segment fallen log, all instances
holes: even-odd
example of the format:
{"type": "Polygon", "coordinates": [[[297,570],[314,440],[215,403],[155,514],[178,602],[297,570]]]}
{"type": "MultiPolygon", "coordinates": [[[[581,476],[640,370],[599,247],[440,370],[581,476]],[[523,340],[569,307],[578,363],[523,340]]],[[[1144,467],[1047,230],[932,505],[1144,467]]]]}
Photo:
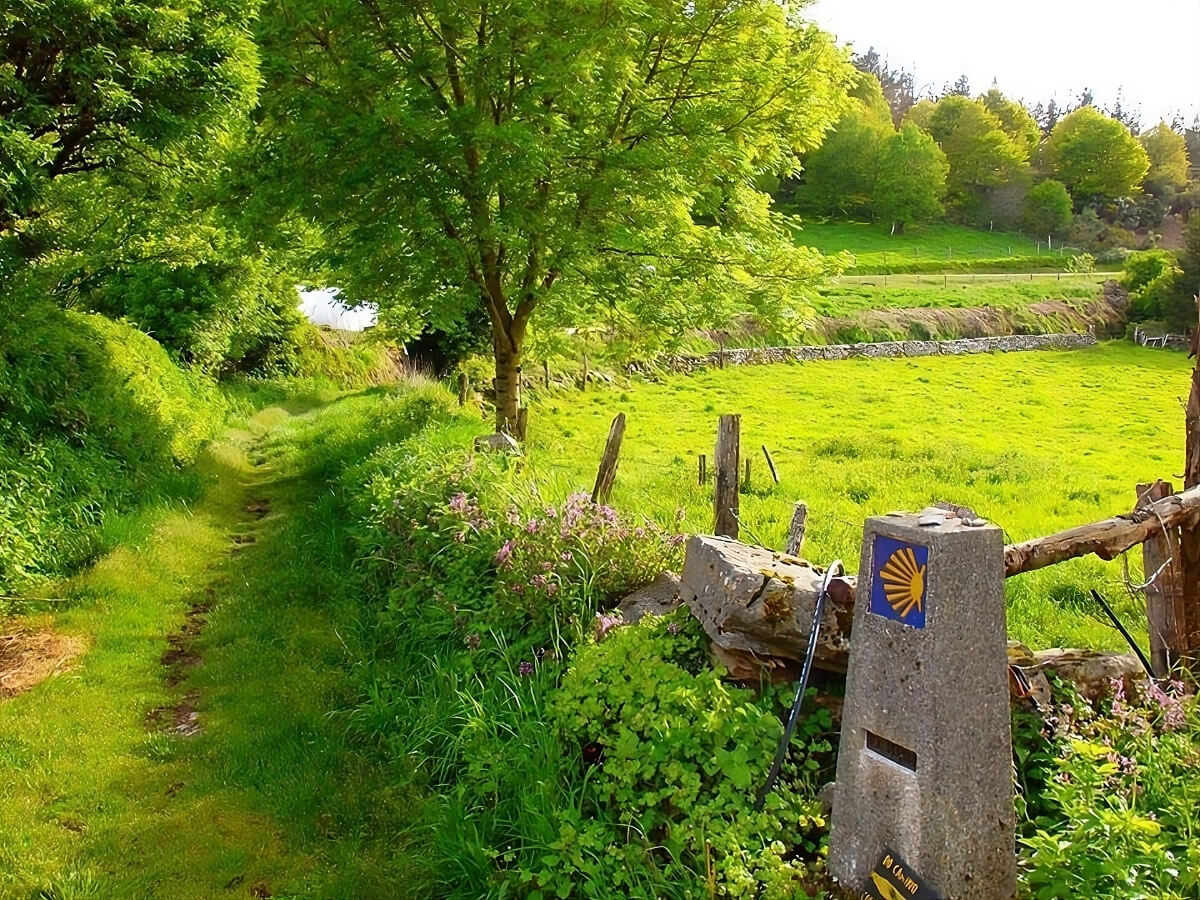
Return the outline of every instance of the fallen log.
{"type": "Polygon", "coordinates": [[[1144,506],[1134,512],[1006,547],[1004,552],[1006,577],[1027,573],[1074,558],[1094,554],[1104,560],[1112,560],[1122,553],[1175,526],[1194,528],[1200,525],[1200,486],[1144,506]]]}
{"type": "MultiPolygon", "coordinates": [[[[825,570],[799,559],[721,537],[695,536],[689,540],[680,587],[681,595],[718,649],[738,655],[747,654],[760,658],[802,659],[825,570]]],[[[832,579],[814,660],[823,670],[844,671],[847,661],[856,579],[848,576],[832,579]]]]}

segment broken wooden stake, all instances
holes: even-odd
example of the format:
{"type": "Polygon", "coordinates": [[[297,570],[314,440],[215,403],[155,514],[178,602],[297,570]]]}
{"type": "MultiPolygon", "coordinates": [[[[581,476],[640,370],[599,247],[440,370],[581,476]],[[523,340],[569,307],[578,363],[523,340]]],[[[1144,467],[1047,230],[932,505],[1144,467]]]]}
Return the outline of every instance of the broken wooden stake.
{"type": "Polygon", "coordinates": [[[806,502],[795,502],[794,511],[784,552],[791,557],[799,557],[802,551],[805,537],[808,508],[806,502]]]}
{"type": "Polygon", "coordinates": [[[714,511],[715,515],[714,534],[736,538],[739,534],[739,475],[740,453],[740,415],[722,415],[719,420],[718,433],[715,452],[716,478],[714,496],[714,511]]]}
{"type": "Polygon", "coordinates": [[[770,473],[775,484],[779,484],[779,479],[773,459],[765,443],[762,448],[770,473]]]}
{"type": "Polygon", "coordinates": [[[698,484],[702,486],[706,483],[707,477],[706,467],[707,461],[705,454],[700,454],[698,458],[698,484]]]}
{"type": "Polygon", "coordinates": [[[620,413],[613,419],[603,455],[599,468],[592,496],[592,503],[607,503],[613,487],[617,471],[620,450],[626,425],[626,417],[624,413],[620,413]]]}

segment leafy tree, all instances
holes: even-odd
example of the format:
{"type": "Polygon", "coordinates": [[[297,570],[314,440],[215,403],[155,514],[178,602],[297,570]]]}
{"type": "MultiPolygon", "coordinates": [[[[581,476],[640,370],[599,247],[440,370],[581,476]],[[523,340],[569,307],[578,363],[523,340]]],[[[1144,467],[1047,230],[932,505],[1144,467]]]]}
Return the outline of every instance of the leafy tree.
{"type": "Polygon", "coordinates": [[[849,94],[856,100],[819,147],[805,158],[805,187],[801,195],[808,205],[827,214],[868,214],[877,189],[883,147],[893,132],[890,111],[878,80],[872,75],[859,74],[849,94]]]}
{"type": "Polygon", "coordinates": [[[874,205],[875,215],[892,222],[894,232],[902,232],[906,223],[932,219],[942,214],[944,210],[940,198],[944,195],[949,166],[945,155],[929,135],[911,123],[906,123],[884,144],[880,168],[880,175],[874,205]]]}
{"type": "Polygon", "coordinates": [[[913,74],[901,68],[891,69],[886,62],[872,46],[867,53],[855,56],[853,62],[860,71],[874,76],[879,80],[883,94],[890,108],[894,125],[899,126],[916,101],[914,78],[913,74]]]}
{"type": "Polygon", "coordinates": [[[930,131],[932,119],[937,107],[937,102],[924,97],[913,105],[906,116],[905,121],[910,122],[925,131],[930,131]]]}
{"type": "Polygon", "coordinates": [[[998,118],[1005,133],[1017,144],[1025,147],[1026,157],[1031,159],[1042,138],[1040,127],[1028,110],[1020,103],[1009,99],[998,89],[994,87],[980,98],[985,107],[998,118]]]}
{"type": "Polygon", "coordinates": [[[1122,89],[1118,89],[1117,99],[1111,109],[1106,110],[1107,115],[1124,125],[1133,135],[1138,136],[1141,124],[1140,112],[1137,108],[1131,109],[1124,105],[1122,89]]]}
{"type": "Polygon", "coordinates": [[[275,0],[262,26],[269,69],[268,127],[280,134],[286,166],[278,197],[321,219],[337,276],[350,295],[375,298],[413,327],[456,321],[482,305],[491,323],[498,428],[519,421],[521,358],[534,316],[545,327],[588,324],[610,314],[641,323],[646,333],[715,324],[747,306],[784,323],[794,318],[806,286],[830,265],[814,250],[796,247],[753,183],[757,175],[792,171],[842,113],[852,67],[827,35],[797,19],[794,7],[767,0],[673,3],[516,0],[500,6],[480,0],[275,0]]]}
{"type": "Polygon", "coordinates": [[[1015,142],[1004,130],[1000,119],[980,101],[954,94],[940,100],[929,115],[928,129],[945,154],[950,167],[947,182],[949,200],[967,218],[978,218],[989,190],[1008,184],[1023,177],[1028,168],[1026,145],[1015,142]]]}
{"type": "MultiPolygon", "coordinates": [[[[10,0],[0,7],[0,235],[18,230],[23,222],[41,215],[48,183],[63,176],[119,167],[132,156],[150,154],[202,135],[235,110],[246,110],[253,104],[257,87],[256,52],[248,31],[257,3],[235,0],[10,0]]],[[[28,256],[37,248],[23,247],[28,256]]]]}
{"type": "Polygon", "coordinates": [[[1147,189],[1158,194],[1164,193],[1166,189],[1180,189],[1187,184],[1189,161],[1185,139],[1164,121],[1160,121],[1155,127],[1139,136],[1139,140],[1149,159],[1149,169],[1145,180],[1147,189]]]}
{"type": "Polygon", "coordinates": [[[1069,229],[1072,221],[1073,204],[1069,192],[1061,182],[1053,180],[1046,180],[1034,186],[1029,192],[1026,203],[1025,224],[1034,233],[1040,235],[1062,235],[1069,229]]]}
{"type": "Polygon", "coordinates": [[[943,91],[944,96],[955,96],[968,97],[972,94],[968,77],[964,74],[959,76],[954,83],[945,85],[943,91]]]}
{"type": "Polygon", "coordinates": [[[1185,139],[1186,147],[1189,160],[1195,161],[1200,165],[1200,114],[1194,118],[1190,127],[1182,129],[1185,139]]]}
{"type": "Polygon", "coordinates": [[[1145,150],[1121,123],[1105,115],[1092,106],[1083,106],[1059,120],[1047,143],[1047,157],[1054,175],[1067,186],[1078,204],[1091,198],[1111,199],[1129,195],[1140,185],[1149,167],[1149,158],[1145,150]]]}
{"type": "Polygon", "coordinates": [[[1061,115],[1056,100],[1052,99],[1044,105],[1039,102],[1033,109],[1031,114],[1042,132],[1043,136],[1049,136],[1061,115]]]}

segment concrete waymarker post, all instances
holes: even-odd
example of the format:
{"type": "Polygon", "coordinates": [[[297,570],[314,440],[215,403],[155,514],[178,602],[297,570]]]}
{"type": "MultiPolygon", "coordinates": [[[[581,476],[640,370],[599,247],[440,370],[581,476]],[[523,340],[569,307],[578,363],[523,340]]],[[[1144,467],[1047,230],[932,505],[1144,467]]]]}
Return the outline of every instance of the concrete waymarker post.
{"type": "Polygon", "coordinates": [[[903,859],[913,881],[943,900],[1011,900],[1016,890],[1015,821],[1011,767],[1011,734],[1006,655],[1004,543],[1000,529],[982,521],[947,518],[944,510],[931,509],[919,514],[872,518],[866,525],[853,626],[832,819],[829,868],[842,885],[864,897],[881,897],[877,866],[888,854],[903,859]]]}

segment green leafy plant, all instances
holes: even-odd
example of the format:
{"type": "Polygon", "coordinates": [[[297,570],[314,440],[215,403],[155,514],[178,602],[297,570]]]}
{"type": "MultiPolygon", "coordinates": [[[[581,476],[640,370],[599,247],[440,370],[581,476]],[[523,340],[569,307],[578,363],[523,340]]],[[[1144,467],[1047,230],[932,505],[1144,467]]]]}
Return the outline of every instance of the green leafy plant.
{"type": "Polygon", "coordinates": [[[1100,715],[1081,702],[1060,704],[1045,731],[1056,750],[1051,761],[1043,743],[1033,756],[1025,756],[1042,794],[1036,805],[1026,804],[1021,846],[1022,879],[1029,896],[1038,900],[1076,896],[1121,900],[1132,898],[1190,899],[1200,893],[1200,846],[1195,839],[1195,811],[1200,803],[1200,790],[1191,774],[1200,759],[1200,711],[1194,697],[1185,696],[1182,684],[1152,685],[1137,697],[1127,697],[1124,683],[1113,681],[1114,699],[1100,715]]]}
{"type": "Polygon", "coordinates": [[[759,695],[724,683],[696,651],[704,633],[685,612],[664,618],[645,618],[636,626],[597,628],[598,638],[580,647],[551,702],[551,722],[566,743],[578,749],[586,764],[586,788],[577,806],[565,811],[559,835],[529,882],[552,897],[632,896],[647,870],[675,896],[764,897],[805,897],[816,880],[825,825],[815,798],[815,778],[828,761],[830,716],[820,708],[808,717],[781,780],[760,812],[753,803],[783,730],[771,690],[759,695]]]}

